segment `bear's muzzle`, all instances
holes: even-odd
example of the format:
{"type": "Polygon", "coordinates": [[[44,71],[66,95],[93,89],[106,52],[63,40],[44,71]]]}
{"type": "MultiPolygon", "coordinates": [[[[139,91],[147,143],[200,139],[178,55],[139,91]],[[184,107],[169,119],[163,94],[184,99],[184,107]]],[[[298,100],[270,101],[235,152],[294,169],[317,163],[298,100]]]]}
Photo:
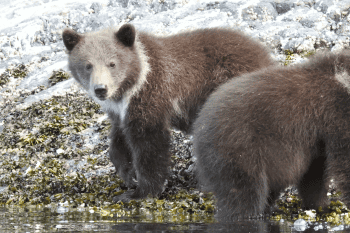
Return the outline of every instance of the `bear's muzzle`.
{"type": "Polygon", "coordinates": [[[101,85],[96,85],[94,86],[94,90],[96,97],[100,99],[101,100],[105,100],[107,96],[108,89],[106,85],[100,84],[101,85]]]}

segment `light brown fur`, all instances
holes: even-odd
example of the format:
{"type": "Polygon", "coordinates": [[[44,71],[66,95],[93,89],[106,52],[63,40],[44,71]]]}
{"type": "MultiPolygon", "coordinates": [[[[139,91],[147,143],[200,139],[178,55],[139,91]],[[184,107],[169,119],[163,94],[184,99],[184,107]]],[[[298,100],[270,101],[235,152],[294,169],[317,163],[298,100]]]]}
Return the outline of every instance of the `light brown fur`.
{"type": "Polygon", "coordinates": [[[236,76],[262,68],[273,64],[268,52],[257,42],[236,31],[228,29],[203,29],[179,34],[167,37],[157,37],[141,32],[136,32],[132,25],[124,25],[114,32],[108,31],[94,34],[80,35],[71,30],[67,30],[62,34],[66,46],[69,51],[69,66],[73,75],[107,111],[112,122],[113,127],[111,133],[110,157],[118,172],[130,187],[134,184],[132,179],[135,174],[138,182],[136,190],[122,195],[119,199],[126,200],[133,198],[143,198],[149,193],[155,195],[160,192],[167,175],[169,162],[170,126],[174,127],[189,133],[197,113],[209,94],[219,85],[236,76]]]}

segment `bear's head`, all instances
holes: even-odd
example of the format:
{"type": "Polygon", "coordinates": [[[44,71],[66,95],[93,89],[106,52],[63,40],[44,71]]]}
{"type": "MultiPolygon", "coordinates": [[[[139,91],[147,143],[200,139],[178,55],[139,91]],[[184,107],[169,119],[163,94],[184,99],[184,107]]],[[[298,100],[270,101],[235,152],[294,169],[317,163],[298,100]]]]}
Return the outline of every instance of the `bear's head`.
{"type": "Polygon", "coordinates": [[[118,101],[125,97],[126,93],[135,94],[133,89],[137,88],[142,71],[143,62],[142,58],[143,52],[142,46],[137,40],[135,28],[129,24],[125,24],[117,30],[111,28],[92,33],[80,34],[70,29],[65,29],[62,35],[64,43],[68,51],[69,57],[69,67],[74,77],[92,97],[100,103],[106,100],[118,101]]]}

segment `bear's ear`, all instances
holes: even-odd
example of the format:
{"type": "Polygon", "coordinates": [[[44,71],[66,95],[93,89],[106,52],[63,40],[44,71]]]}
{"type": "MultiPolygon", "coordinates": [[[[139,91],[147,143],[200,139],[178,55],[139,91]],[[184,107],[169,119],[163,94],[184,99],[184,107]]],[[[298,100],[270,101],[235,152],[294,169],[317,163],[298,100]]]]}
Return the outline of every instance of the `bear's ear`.
{"type": "Polygon", "coordinates": [[[62,34],[62,37],[65,45],[68,50],[68,51],[72,51],[73,49],[79,42],[82,37],[82,36],[78,34],[78,33],[71,29],[65,29],[62,34]]]}
{"type": "Polygon", "coordinates": [[[121,42],[126,46],[129,47],[133,46],[135,39],[135,29],[133,25],[129,24],[126,24],[122,26],[115,35],[117,39],[121,42]]]}

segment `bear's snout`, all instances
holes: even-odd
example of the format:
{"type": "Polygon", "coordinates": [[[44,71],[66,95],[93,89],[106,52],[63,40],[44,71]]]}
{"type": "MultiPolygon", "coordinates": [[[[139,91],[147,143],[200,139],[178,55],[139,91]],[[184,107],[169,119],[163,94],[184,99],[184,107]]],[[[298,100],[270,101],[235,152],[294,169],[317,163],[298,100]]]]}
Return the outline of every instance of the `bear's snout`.
{"type": "Polygon", "coordinates": [[[102,85],[102,84],[100,85],[95,85],[94,89],[96,97],[97,97],[101,100],[105,100],[107,95],[108,89],[106,85],[102,85]]]}

